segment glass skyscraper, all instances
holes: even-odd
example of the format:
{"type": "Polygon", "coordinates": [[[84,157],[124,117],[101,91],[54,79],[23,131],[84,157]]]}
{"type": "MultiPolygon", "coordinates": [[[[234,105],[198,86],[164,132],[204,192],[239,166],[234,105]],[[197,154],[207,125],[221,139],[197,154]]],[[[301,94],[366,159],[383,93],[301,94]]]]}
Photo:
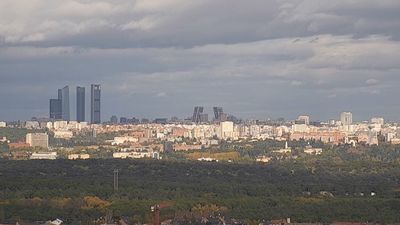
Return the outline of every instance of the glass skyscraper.
{"type": "Polygon", "coordinates": [[[62,107],[61,106],[62,112],[62,119],[65,121],[69,121],[70,119],[70,112],[69,95],[69,86],[65,86],[64,88],[58,90],[58,98],[61,99],[61,103],[62,107]]]}
{"type": "Polygon", "coordinates": [[[62,103],[61,99],[50,99],[50,119],[58,120],[62,119],[62,103]]]}
{"type": "Polygon", "coordinates": [[[83,87],[79,87],[79,85],[76,89],[76,98],[77,96],[76,103],[76,118],[78,122],[82,122],[85,121],[85,88],[83,87]]]}
{"type": "Polygon", "coordinates": [[[100,110],[101,104],[100,97],[101,99],[101,90],[100,85],[92,84],[91,87],[91,123],[94,124],[100,124],[101,122],[101,114],[100,110]]]}

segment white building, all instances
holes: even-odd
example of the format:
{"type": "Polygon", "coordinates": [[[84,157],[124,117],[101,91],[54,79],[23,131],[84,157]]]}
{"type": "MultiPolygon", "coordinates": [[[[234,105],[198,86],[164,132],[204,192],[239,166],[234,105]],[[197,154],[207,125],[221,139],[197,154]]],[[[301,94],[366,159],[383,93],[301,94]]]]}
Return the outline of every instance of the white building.
{"type": "Polygon", "coordinates": [[[49,160],[53,160],[57,159],[57,152],[39,152],[35,153],[32,153],[32,156],[31,154],[30,159],[34,159],[32,160],[38,159],[49,160]]]}
{"type": "Polygon", "coordinates": [[[0,121],[0,128],[2,128],[6,127],[7,123],[6,125],[6,122],[0,121]]]}
{"type": "Polygon", "coordinates": [[[378,124],[383,126],[384,124],[384,118],[378,117],[373,117],[375,118],[371,118],[371,123],[374,124],[378,124]]]}
{"type": "Polygon", "coordinates": [[[26,143],[30,145],[32,147],[37,147],[48,148],[48,134],[44,133],[28,133],[26,136],[26,143]]]}
{"type": "Polygon", "coordinates": [[[306,133],[310,132],[309,126],[305,124],[293,124],[292,127],[292,132],[297,132],[306,133]]]}
{"type": "Polygon", "coordinates": [[[119,137],[114,137],[114,139],[112,143],[112,145],[120,145],[126,143],[135,143],[139,141],[139,139],[135,137],[129,136],[123,136],[119,137]]]}
{"type": "Polygon", "coordinates": [[[306,115],[302,115],[298,117],[297,121],[300,121],[307,125],[311,124],[310,123],[310,117],[306,115]]]}
{"type": "Polygon", "coordinates": [[[116,152],[114,153],[113,154],[113,158],[125,159],[130,158],[137,159],[144,158],[148,158],[152,157],[152,154],[148,152],[116,152]]]}
{"type": "Polygon", "coordinates": [[[70,154],[69,156],[68,154],[68,159],[70,160],[85,159],[83,160],[90,159],[90,155],[88,154],[70,154]]]}
{"type": "Polygon", "coordinates": [[[40,127],[40,125],[38,121],[26,121],[25,126],[25,128],[30,129],[39,129],[40,127]]]}
{"type": "Polygon", "coordinates": [[[65,139],[70,139],[74,136],[72,131],[68,131],[59,130],[55,131],[54,132],[54,138],[65,139]]]}
{"type": "Polygon", "coordinates": [[[271,161],[273,159],[271,157],[263,156],[259,157],[257,157],[256,160],[256,162],[267,163],[271,161]]]}
{"type": "Polygon", "coordinates": [[[348,126],[352,124],[353,122],[353,116],[351,112],[342,112],[340,118],[341,122],[343,126],[348,126]]]}
{"type": "Polygon", "coordinates": [[[68,121],[56,121],[53,123],[53,127],[55,130],[59,130],[66,129],[68,125],[68,121]]]}
{"type": "Polygon", "coordinates": [[[58,219],[57,219],[53,221],[49,221],[44,224],[46,225],[60,225],[64,222],[62,220],[58,219]]]}
{"type": "Polygon", "coordinates": [[[234,138],[234,123],[230,121],[220,122],[220,136],[219,134],[220,139],[225,139],[234,138]]]}
{"type": "Polygon", "coordinates": [[[208,157],[202,157],[197,159],[198,161],[207,162],[218,162],[218,160],[214,158],[208,157]]]}
{"type": "Polygon", "coordinates": [[[322,153],[322,148],[314,148],[310,146],[308,146],[304,149],[304,153],[314,155],[321,155],[322,153]]]}

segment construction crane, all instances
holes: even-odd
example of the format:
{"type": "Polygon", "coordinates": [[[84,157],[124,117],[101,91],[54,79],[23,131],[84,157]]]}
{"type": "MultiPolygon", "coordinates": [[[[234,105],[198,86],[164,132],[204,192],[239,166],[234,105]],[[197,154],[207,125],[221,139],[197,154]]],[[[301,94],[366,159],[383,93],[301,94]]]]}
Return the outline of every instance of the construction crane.
{"type": "Polygon", "coordinates": [[[152,224],[157,225],[161,225],[160,217],[160,213],[161,209],[166,208],[171,206],[173,204],[166,202],[165,202],[151,206],[151,212],[153,215],[153,219],[154,223],[152,224]]]}

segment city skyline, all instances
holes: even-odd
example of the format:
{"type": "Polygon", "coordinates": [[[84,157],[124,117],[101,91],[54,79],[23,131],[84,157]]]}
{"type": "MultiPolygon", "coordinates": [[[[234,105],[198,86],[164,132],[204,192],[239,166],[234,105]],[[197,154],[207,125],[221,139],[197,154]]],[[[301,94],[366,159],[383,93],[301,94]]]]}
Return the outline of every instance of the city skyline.
{"type": "MultiPolygon", "coordinates": [[[[102,97],[102,120],[108,119],[112,114],[152,118],[177,116],[182,117],[190,116],[193,106],[200,105],[208,108],[218,105],[239,117],[260,119],[281,117],[294,118],[299,114],[308,114],[320,120],[335,118],[340,111],[352,111],[358,120],[377,115],[393,120],[400,120],[400,104],[395,104],[400,93],[400,63],[400,22],[400,2],[391,0],[375,1],[341,1],[323,4],[314,0],[290,1],[255,1],[238,3],[231,11],[221,10],[230,5],[230,1],[191,1],[173,0],[168,4],[160,2],[118,0],[114,1],[92,1],[78,2],[69,0],[47,4],[44,0],[23,2],[5,0],[0,3],[0,99],[0,118],[4,120],[28,119],[33,116],[45,117],[48,113],[48,96],[53,96],[53,87],[62,87],[66,84],[73,86],[100,83],[105,93],[102,97]],[[15,15],[30,14],[29,18],[15,15]]],[[[76,112],[75,98],[70,98],[70,112],[76,112]]]]}
{"type": "Polygon", "coordinates": [[[162,225],[211,224],[275,225],[400,225],[400,87],[400,0],[254,0],[242,1],[220,0],[0,0],[0,181],[0,211],[0,224],[47,225],[105,224],[112,225],[132,225],[145,224],[162,225]]]}

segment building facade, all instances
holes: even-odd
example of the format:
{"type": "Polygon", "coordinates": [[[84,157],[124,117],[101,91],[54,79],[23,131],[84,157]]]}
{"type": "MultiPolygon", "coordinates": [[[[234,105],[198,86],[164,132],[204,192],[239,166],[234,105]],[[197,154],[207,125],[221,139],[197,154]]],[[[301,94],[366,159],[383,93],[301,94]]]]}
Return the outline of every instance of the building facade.
{"type": "Polygon", "coordinates": [[[78,122],[82,122],[85,121],[85,89],[84,87],[80,87],[78,86],[76,90],[76,98],[77,96],[76,103],[76,119],[78,122]]]}
{"type": "Polygon", "coordinates": [[[100,124],[101,122],[101,90],[100,85],[92,84],[91,87],[91,123],[94,124],[100,124]]]}
{"type": "Polygon", "coordinates": [[[61,120],[62,118],[62,103],[61,99],[50,99],[49,117],[50,119],[57,120],[61,120]]]}
{"type": "Polygon", "coordinates": [[[48,134],[44,133],[28,133],[26,136],[26,143],[29,144],[30,147],[37,147],[48,148],[48,134]]]}
{"type": "Polygon", "coordinates": [[[59,94],[58,99],[61,99],[62,109],[62,119],[66,121],[69,121],[70,119],[70,111],[69,94],[69,86],[65,86],[64,88],[58,90],[58,96],[59,94]]]}
{"type": "Polygon", "coordinates": [[[204,108],[203,106],[195,106],[192,118],[192,122],[196,123],[200,123],[201,121],[201,114],[203,114],[204,108]]]}
{"type": "Polygon", "coordinates": [[[347,126],[352,124],[353,122],[353,117],[351,112],[342,112],[340,117],[342,125],[347,126]]]}

